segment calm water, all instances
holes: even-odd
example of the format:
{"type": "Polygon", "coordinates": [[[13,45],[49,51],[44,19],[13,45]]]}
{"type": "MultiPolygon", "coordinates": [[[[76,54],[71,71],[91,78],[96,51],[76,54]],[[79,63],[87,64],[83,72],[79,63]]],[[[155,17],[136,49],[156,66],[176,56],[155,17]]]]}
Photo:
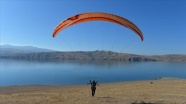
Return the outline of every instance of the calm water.
{"type": "Polygon", "coordinates": [[[154,79],[162,77],[171,77],[182,78],[186,79],[186,63],[175,63],[153,62],[131,62],[133,63],[127,62],[123,63],[115,62],[116,63],[110,62],[46,62],[30,61],[0,60],[0,86],[19,85],[35,84],[48,85],[58,85],[81,84],[85,84],[90,80],[99,80],[100,83],[113,82],[129,81],[140,80],[145,80],[154,79]]]}

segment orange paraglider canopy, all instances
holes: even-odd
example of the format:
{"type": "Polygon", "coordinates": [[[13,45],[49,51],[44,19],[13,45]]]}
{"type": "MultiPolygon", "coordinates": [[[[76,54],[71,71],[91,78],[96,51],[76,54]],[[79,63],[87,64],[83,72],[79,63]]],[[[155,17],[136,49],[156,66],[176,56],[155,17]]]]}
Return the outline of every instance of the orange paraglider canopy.
{"type": "Polygon", "coordinates": [[[82,22],[93,21],[99,21],[97,20],[112,22],[118,24],[119,24],[128,28],[135,32],[140,38],[143,42],[143,35],[139,28],[133,23],[130,21],[122,17],[112,14],[105,13],[99,12],[88,12],[90,13],[86,13],[78,14],[67,19],[63,21],[58,25],[57,26],[54,30],[53,33],[53,37],[54,37],[62,30],[72,25],[77,24],[82,22]]]}

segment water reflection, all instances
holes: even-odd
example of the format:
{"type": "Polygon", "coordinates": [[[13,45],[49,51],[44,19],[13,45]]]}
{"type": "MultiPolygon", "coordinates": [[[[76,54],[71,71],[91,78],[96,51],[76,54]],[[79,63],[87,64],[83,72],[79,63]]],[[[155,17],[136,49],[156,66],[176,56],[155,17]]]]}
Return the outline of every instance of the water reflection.
{"type": "Polygon", "coordinates": [[[78,61],[71,60],[65,61],[57,61],[55,62],[45,61],[11,60],[0,60],[0,86],[13,85],[37,84],[48,85],[53,85],[76,84],[85,84],[91,79],[99,80],[101,83],[110,82],[128,81],[135,80],[140,80],[155,79],[161,77],[170,77],[185,78],[186,80],[186,64],[184,63],[175,63],[153,62],[128,62],[106,61],[82,61],[84,60],[78,61]]]}

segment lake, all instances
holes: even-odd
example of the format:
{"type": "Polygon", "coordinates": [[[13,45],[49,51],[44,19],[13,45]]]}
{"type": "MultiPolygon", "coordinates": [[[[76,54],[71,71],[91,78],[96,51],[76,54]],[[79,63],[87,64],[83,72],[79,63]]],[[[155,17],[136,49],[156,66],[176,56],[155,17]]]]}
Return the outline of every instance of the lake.
{"type": "Polygon", "coordinates": [[[28,85],[32,84],[37,85],[68,85],[81,84],[85,84],[89,82],[89,80],[98,80],[100,84],[101,83],[119,82],[130,81],[149,80],[153,79],[157,79],[161,77],[171,77],[182,78],[186,79],[186,63],[182,63],[160,62],[118,62],[96,61],[79,61],[81,62],[74,61],[52,62],[27,61],[13,60],[0,60],[0,86],[21,85],[28,85]]]}

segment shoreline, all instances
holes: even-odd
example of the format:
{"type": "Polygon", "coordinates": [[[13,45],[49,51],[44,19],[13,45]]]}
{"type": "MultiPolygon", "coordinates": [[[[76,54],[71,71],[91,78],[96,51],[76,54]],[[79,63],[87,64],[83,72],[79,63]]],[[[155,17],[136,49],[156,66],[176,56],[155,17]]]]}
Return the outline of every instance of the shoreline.
{"type": "Polygon", "coordinates": [[[92,97],[91,94],[90,85],[32,85],[10,86],[1,86],[0,89],[0,98],[3,100],[0,100],[0,104],[12,103],[13,104],[17,103],[22,104],[26,104],[24,103],[31,104],[35,103],[42,104],[48,104],[52,103],[59,104],[63,103],[66,104],[95,104],[99,103],[104,104],[136,104],[141,102],[145,102],[147,104],[149,103],[154,104],[186,104],[186,79],[170,78],[161,78],[159,79],[152,80],[134,81],[123,82],[109,83],[100,83],[100,84],[97,88],[96,92],[95,97],[92,97]]]}

